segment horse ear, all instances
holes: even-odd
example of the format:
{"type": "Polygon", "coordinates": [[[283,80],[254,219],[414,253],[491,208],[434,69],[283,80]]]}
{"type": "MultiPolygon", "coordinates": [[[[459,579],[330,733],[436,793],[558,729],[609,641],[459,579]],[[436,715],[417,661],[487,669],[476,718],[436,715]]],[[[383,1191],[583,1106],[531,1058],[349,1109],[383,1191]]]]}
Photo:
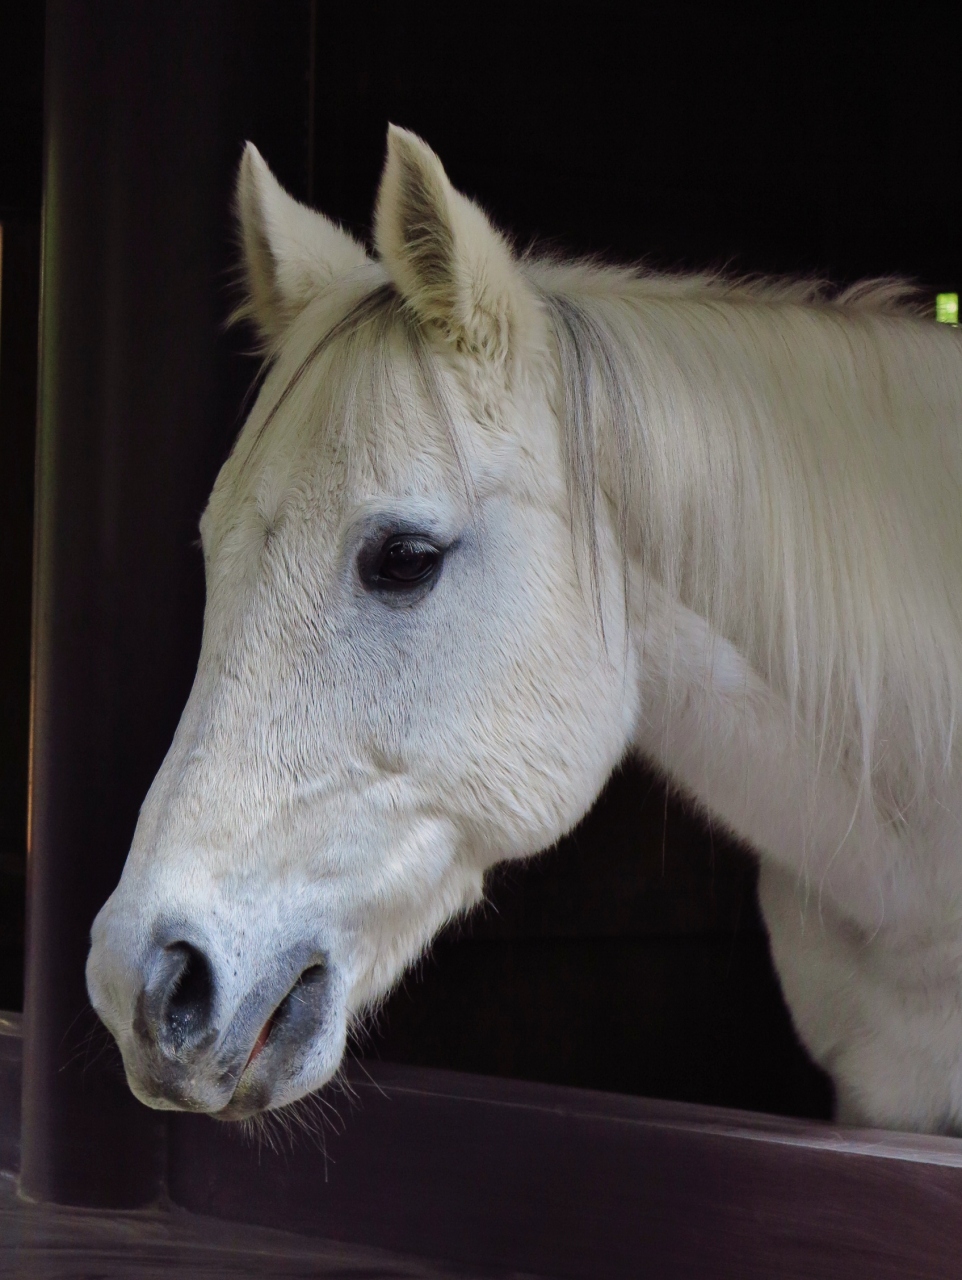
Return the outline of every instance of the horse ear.
{"type": "Polygon", "coordinates": [[[272,343],[310,300],[336,279],[369,262],[364,249],[342,229],[322,215],[295,200],[280,186],[255,146],[248,141],[241,161],[236,186],[236,208],[242,245],[247,301],[235,312],[235,318],[251,318],[268,344],[272,343]]]}
{"type": "Polygon", "coordinates": [[[479,207],[453,188],[436,154],[415,134],[392,125],[388,129],[387,156],[378,194],[375,219],[375,243],[386,270],[418,318],[433,326],[458,347],[488,362],[504,363],[510,353],[520,313],[531,305],[510,248],[479,207]]]}

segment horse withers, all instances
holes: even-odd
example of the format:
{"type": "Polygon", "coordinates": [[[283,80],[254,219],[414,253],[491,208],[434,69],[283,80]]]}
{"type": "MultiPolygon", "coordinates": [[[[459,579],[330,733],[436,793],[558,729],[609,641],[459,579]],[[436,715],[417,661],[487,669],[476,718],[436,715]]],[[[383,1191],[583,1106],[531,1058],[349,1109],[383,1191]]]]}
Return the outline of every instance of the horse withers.
{"type": "Polygon", "coordinates": [[[482,900],[485,871],[550,846],[580,820],[626,753],[639,752],[761,855],[760,897],[778,970],[801,1040],[835,1080],[841,1120],[947,1132],[962,1126],[962,794],[955,726],[962,696],[962,348],[955,332],[919,316],[900,284],[876,281],[833,296],[816,284],[668,275],[515,253],[478,207],[452,188],[437,157],[413,134],[392,128],[375,217],[376,259],[333,223],[285,195],[252,145],[241,162],[237,198],[247,284],[244,316],[256,326],[270,367],[250,416],[218,478],[201,522],[207,581],[205,625],[196,679],[170,750],[145,800],[121,882],[94,922],[87,974],[92,1003],[120,1045],[130,1086],[145,1104],[243,1118],[296,1101],[336,1074],[350,1025],[383,996],[447,921],[482,900]]]}

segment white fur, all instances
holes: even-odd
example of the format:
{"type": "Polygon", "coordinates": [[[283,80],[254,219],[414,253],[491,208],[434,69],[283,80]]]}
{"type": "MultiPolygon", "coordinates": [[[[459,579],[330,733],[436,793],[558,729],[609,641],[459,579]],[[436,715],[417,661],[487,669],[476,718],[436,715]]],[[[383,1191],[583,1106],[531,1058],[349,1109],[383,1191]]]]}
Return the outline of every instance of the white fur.
{"type": "MultiPolygon", "coordinates": [[[[377,264],[335,226],[286,197],[251,147],[242,164],[238,194],[253,315],[276,358],[252,414],[218,480],[202,523],[208,578],[207,616],[197,679],[170,752],[146,801],[122,882],[96,921],[88,976],[93,1002],[120,1042],[133,1088],[159,1106],[132,1024],[144,958],[158,919],[177,919],[213,960],[224,1026],[279,951],[309,934],[326,953],[338,1010],[301,1071],[270,1100],[277,1106],[321,1085],[338,1066],[347,1022],[383,995],[449,917],[480,899],[485,869],[550,845],[580,819],[627,750],[658,761],[680,788],[757,848],[763,863],[761,898],[782,983],[802,1039],[835,1078],[844,1119],[948,1131],[962,1126],[962,815],[955,730],[962,685],[962,357],[957,334],[911,315],[887,283],[829,301],[816,287],[660,276],[587,264],[518,259],[476,206],[452,189],[436,156],[414,135],[392,129],[376,219],[377,264]],[[435,590],[409,609],[388,605],[360,585],[356,556],[379,522],[402,519],[452,547],[435,590]],[[583,380],[587,421],[579,436],[566,387],[573,374],[583,380]]],[[[205,1107],[202,1071],[191,1106],[205,1107]]]]}

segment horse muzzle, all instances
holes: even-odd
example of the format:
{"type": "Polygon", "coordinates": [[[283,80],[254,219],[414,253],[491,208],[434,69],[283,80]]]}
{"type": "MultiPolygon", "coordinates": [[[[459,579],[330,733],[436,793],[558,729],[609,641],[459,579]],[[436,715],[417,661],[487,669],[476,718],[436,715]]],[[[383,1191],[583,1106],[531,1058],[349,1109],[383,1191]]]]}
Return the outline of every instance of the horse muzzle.
{"type": "MultiPolygon", "coordinates": [[[[167,937],[154,942],[135,976],[128,974],[122,987],[138,989],[127,1033],[117,1034],[130,1086],[137,1097],[149,1107],[208,1113],[224,1120],[239,1120],[293,1100],[323,1083],[337,1065],[343,1046],[343,1013],[335,996],[336,983],[327,954],[313,942],[304,942],[272,957],[267,972],[237,999],[237,968],[217,962],[206,949],[167,929],[167,937]]],[[[111,1029],[122,1022],[102,1006],[110,1000],[100,999],[95,975],[88,980],[97,1011],[111,1029]]],[[[120,983],[103,984],[116,990],[120,983]]]]}

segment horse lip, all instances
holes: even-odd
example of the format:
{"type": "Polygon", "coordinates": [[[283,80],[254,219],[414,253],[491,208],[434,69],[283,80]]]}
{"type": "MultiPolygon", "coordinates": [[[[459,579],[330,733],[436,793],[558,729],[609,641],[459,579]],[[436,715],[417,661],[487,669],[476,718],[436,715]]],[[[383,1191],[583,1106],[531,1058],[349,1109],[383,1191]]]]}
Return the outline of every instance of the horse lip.
{"type": "Polygon", "coordinates": [[[257,1060],[269,1042],[277,1012],[276,1008],[259,1032],[254,1044],[234,1082],[234,1086],[228,1099],[218,1111],[211,1113],[214,1119],[231,1122],[248,1118],[259,1111],[266,1109],[268,1095],[261,1086],[261,1096],[250,1106],[251,1099],[238,1096],[251,1092],[247,1085],[253,1085],[256,1092],[259,1088],[255,1082],[254,1068],[257,1060]]]}
{"type": "Polygon", "coordinates": [[[246,1072],[258,1058],[269,1043],[274,1028],[283,1017],[284,1012],[297,991],[304,985],[305,975],[322,966],[310,966],[297,977],[297,979],[274,1007],[259,1030],[238,1077],[238,1085],[246,1072]]]}
{"type": "Polygon", "coordinates": [[[277,1008],[270,1015],[259,1032],[252,1048],[241,1071],[241,1076],[256,1060],[268,1042],[277,1014],[277,1008]]]}
{"type": "Polygon", "coordinates": [[[255,1067],[265,1050],[275,1050],[271,1056],[275,1058],[280,1054],[282,1064],[292,1047],[285,1039],[285,1031],[290,1023],[295,1030],[303,1012],[308,1012],[308,1023],[314,1022],[323,1009],[318,1007],[316,987],[326,987],[330,969],[325,957],[321,962],[308,965],[272,1010],[258,1032],[237,1076],[229,1098],[222,1108],[214,1114],[216,1118],[229,1121],[245,1118],[267,1108],[272,1090],[268,1081],[272,1067],[267,1068],[268,1077],[258,1080],[255,1067]],[[311,991],[315,990],[315,999],[311,998],[311,991]]]}
{"type": "Polygon", "coordinates": [[[216,1111],[210,1113],[213,1118],[225,1121],[233,1121],[246,1118],[260,1107],[255,1107],[252,1112],[238,1100],[238,1094],[242,1092],[242,1087],[250,1077],[248,1073],[268,1043],[278,1010],[276,1007],[261,1028],[240,1070],[234,1078],[230,1095],[224,1104],[216,1111]]]}
{"type": "MultiPolygon", "coordinates": [[[[233,1086],[229,1097],[223,1107],[214,1114],[217,1118],[228,1119],[236,1118],[231,1113],[235,1108],[237,1097],[251,1069],[268,1044],[280,1011],[290,993],[288,992],[280,1002],[272,1010],[258,1032],[250,1049],[243,1061],[241,1068],[233,1076],[233,1086]]],[[[233,1072],[227,1072],[224,1078],[229,1079],[233,1072]]]]}

